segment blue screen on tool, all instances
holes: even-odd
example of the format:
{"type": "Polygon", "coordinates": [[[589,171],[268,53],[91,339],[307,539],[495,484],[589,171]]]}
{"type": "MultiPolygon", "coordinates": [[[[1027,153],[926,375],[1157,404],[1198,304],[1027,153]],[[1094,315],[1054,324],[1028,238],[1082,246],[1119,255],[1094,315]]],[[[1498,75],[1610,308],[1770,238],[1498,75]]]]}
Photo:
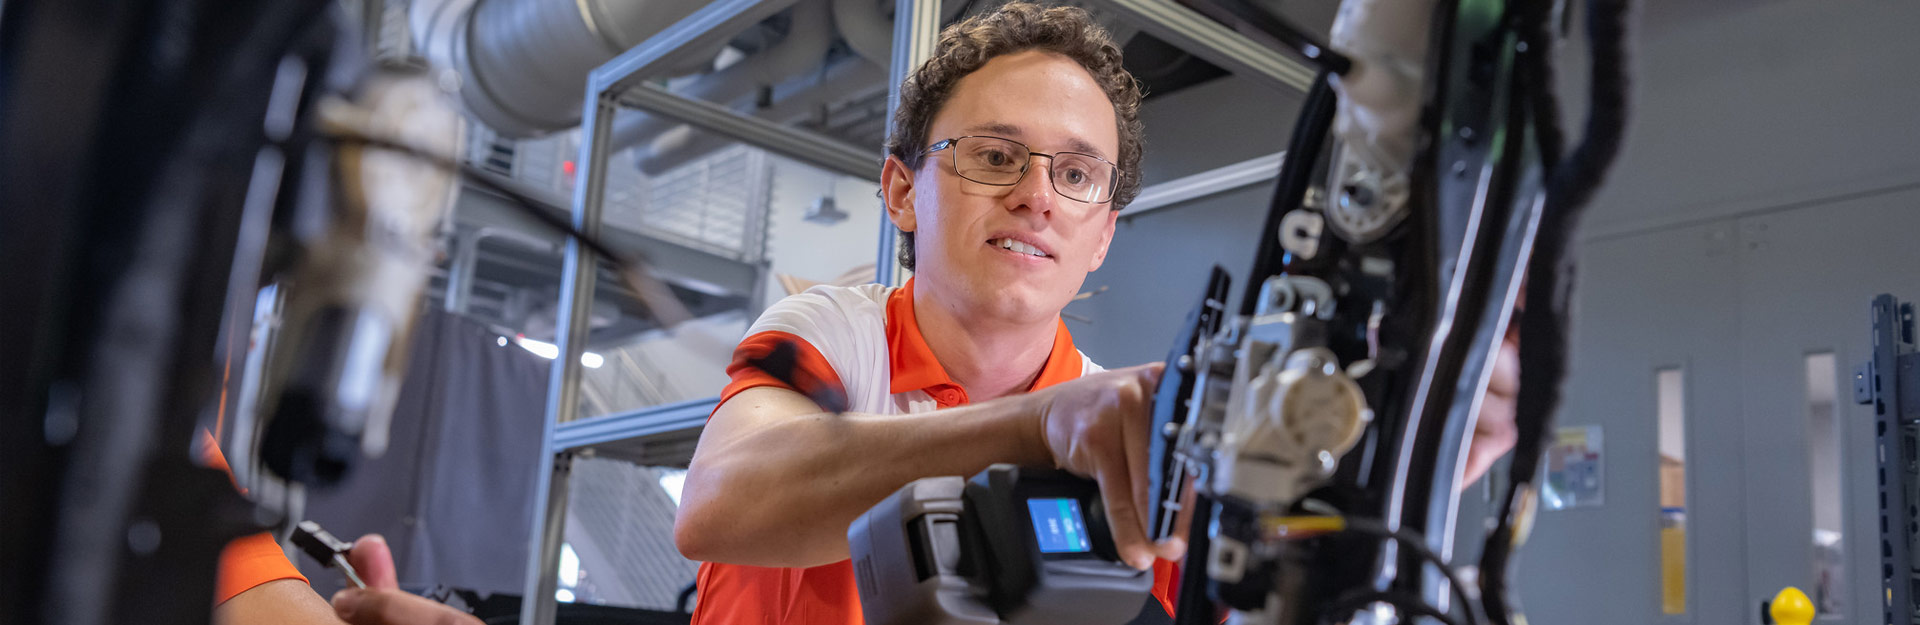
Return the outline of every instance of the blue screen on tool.
{"type": "Polygon", "coordinates": [[[1090,541],[1077,498],[1034,498],[1027,501],[1041,553],[1077,553],[1090,551],[1090,541]]]}

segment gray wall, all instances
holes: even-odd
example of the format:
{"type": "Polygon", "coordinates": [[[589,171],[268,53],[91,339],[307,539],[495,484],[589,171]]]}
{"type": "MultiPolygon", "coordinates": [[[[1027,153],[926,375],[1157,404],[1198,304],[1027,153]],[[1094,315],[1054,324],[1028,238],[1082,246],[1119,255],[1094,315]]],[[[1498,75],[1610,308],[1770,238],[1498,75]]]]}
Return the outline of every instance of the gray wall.
{"type": "Polygon", "coordinates": [[[1800,205],[1920,183],[1920,45],[1913,31],[1920,23],[1920,3],[1870,0],[1716,1],[1684,0],[1674,3],[1651,3],[1643,19],[1646,37],[1637,51],[1635,118],[1621,165],[1586,227],[1590,236],[1614,235],[1800,205]]]}

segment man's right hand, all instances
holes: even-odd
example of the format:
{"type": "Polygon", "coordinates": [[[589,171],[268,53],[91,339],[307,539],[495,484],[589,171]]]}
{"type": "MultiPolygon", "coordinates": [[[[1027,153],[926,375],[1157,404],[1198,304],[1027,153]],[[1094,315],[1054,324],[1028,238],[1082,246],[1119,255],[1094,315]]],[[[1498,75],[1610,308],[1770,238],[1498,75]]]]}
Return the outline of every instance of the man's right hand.
{"type": "Polygon", "coordinates": [[[1149,568],[1155,556],[1175,560],[1186,551],[1183,539],[1171,538],[1155,545],[1146,540],[1150,497],[1149,450],[1153,394],[1164,365],[1156,363],[1097,373],[1035,392],[1031,397],[1039,402],[1040,432],[1056,467],[1097,481],[1119,555],[1135,568],[1149,568]]]}
{"type": "Polygon", "coordinates": [[[347,558],[367,586],[365,590],[349,588],[334,595],[331,602],[337,617],[353,625],[483,625],[480,620],[471,615],[441,603],[400,590],[391,552],[383,537],[371,533],[356,541],[347,558]]]}

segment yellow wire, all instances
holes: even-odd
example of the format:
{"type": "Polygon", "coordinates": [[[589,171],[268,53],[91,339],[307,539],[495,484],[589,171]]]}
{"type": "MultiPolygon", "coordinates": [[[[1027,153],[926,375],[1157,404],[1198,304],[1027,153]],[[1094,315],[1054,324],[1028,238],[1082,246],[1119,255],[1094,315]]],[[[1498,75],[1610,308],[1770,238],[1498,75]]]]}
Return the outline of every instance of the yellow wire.
{"type": "Polygon", "coordinates": [[[1346,529],[1346,522],[1342,517],[1332,516],[1281,516],[1262,518],[1263,531],[1285,537],[1302,534],[1315,534],[1340,531],[1346,529]]]}

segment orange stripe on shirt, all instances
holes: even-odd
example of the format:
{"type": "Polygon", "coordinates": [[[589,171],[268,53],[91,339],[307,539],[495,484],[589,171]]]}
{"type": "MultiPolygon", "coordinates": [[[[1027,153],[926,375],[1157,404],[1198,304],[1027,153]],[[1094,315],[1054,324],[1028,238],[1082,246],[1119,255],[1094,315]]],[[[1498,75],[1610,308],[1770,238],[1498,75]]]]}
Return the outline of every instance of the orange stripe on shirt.
{"type": "MultiPolygon", "coordinates": [[[[295,579],[303,583],[310,583],[288,559],[272,536],[264,532],[235,539],[224,548],[220,557],[215,600],[216,605],[265,583],[285,579],[295,579]]],[[[230,465],[209,433],[202,429],[199,453],[201,461],[209,467],[220,469],[231,477],[230,465]]]]}
{"type": "Polygon", "coordinates": [[[723,405],[735,395],[750,388],[772,386],[800,392],[794,386],[750,364],[751,360],[766,357],[782,342],[792,342],[796,348],[796,368],[798,372],[810,375],[821,383],[844,389],[841,379],[817,348],[798,336],[787,332],[765,331],[748,336],[735,349],[732,361],[726,370],[731,380],[723,389],[717,405],[723,405]]]}

